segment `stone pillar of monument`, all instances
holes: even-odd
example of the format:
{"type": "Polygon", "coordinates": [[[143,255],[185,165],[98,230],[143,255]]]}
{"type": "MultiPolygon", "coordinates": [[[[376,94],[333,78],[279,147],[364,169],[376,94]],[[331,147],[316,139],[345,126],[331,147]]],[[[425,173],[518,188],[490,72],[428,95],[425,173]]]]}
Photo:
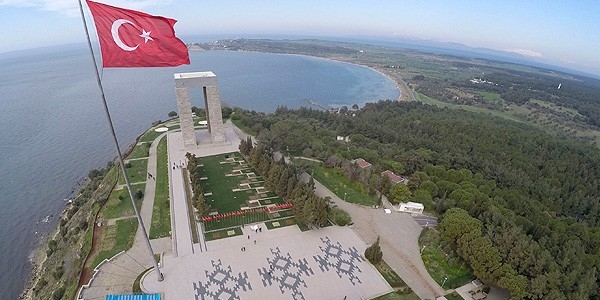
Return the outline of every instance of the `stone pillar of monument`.
{"type": "Polygon", "coordinates": [[[211,143],[222,143],[226,142],[221,111],[221,106],[218,91],[217,78],[215,74],[210,72],[204,72],[182,73],[174,74],[178,107],[180,119],[180,126],[182,131],[185,147],[193,147],[197,145],[197,142],[194,130],[194,126],[192,118],[191,105],[189,94],[189,87],[199,87],[203,88],[204,100],[208,126],[208,129],[211,135],[211,143]]]}

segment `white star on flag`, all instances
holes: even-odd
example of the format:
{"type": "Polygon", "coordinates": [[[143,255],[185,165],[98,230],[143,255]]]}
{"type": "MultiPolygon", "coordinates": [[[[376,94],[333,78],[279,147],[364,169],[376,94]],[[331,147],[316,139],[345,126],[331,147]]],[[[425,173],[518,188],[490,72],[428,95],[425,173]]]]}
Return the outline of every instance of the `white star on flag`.
{"type": "Polygon", "coordinates": [[[151,32],[146,32],[143,28],[142,30],[142,34],[140,35],[139,36],[145,39],[145,43],[147,43],[148,40],[152,40],[153,41],[152,37],[150,35],[151,32]]]}

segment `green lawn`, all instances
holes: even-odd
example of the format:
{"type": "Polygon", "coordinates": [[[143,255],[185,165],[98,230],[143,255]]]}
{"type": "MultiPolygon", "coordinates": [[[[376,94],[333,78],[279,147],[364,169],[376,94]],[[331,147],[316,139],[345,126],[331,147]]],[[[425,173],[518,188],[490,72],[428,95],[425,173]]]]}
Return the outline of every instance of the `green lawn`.
{"type": "Polygon", "coordinates": [[[500,95],[501,94],[489,92],[481,92],[479,93],[483,98],[483,99],[487,101],[494,102],[501,101],[502,99],[500,95]]]}
{"type": "Polygon", "coordinates": [[[417,98],[424,103],[441,107],[447,107],[453,109],[462,109],[466,111],[474,112],[479,113],[485,113],[494,116],[509,120],[516,122],[522,123],[533,124],[530,122],[528,122],[519,118],[514,115],[514,112],[502,112],[488,109],[480,107],[476,107],[467,105],[462,105],[445,102],[437,99],[431,98],[421,93],[415,92],[417,98]]]}
{"type": "Polygon", "coordinates": [[[275,229],[288,226],[296,225],[296,221],[294,217],[288,217],[288,218],[272,221],[265,222],[266,227],[270,230],[271,229],[275,229]]]}
{"type": "Polygon", "coordinates": [[[239,129],[248,134],[254,136],[256,136],[257,132],[248,127],[243,124],[242,124],[241,120],[235,118],[231,118],[232,123],[236,125],[239,129]]]}
{"type": "MultiPolygon", "coordinates": [[[[221,214],[224,213],[239,211],[243,207],[249,206],[248,201],[252,195],[256,194],[255,190],[251,190],[248,194],[248,190],[234,191],[243,180],[248,180],[247,176],[243,175],[235,176],[225,176],[235,169],[240,169],[239,164],[221,163],[228,157],[236,157],[241,159],[241,155],[237,152],[199,158],[199,162],[201,175],[209,179],[201,181],[202,187],[205,193],[212,193],[212,196],[205,196],[206,201],[210,204],[212,210],[221,214]]],[[[247,167],[242,171],[245,173],[254,172],[257,176],[256,181],[264,181],[253,168],[247,167]]],[[[280,204],[284,202],[281,198],[276,197],[268,200],[273,203],[280,204]]],[[[248,183],[254,188],[264,186],[264,183],[255,183],[248,183]]],[[[272,193],[267,193],[267,196],[276,196],[272,193]]]]}
{"type": "Polygon", "coordinates": [[[152,221],[150,229],[149,236],[152,239],[169,236],[171,235],[170,207],[169,196],[168,162],[167,151],[167,138],[162,138],[158,144],[157,153],[157,174],[155,175],[156,181],[156,185],[154,203],[152,215],[152,221]]]}
{"type": "Polygon", "coordinates": [[[152,143],[158,136],[162,134],[162,132],[157,132],[153,129],[149,129],[146,133],[145,132],[139,140],[139,142],[148,142],[152,143]]]}
{"type": "Polygon", "coordinates": [[[208,241],[220,239],[234,236],[238,236],[243,234],[242,230],[239,226],[235,228],[225,229],[226,230],[213,231],[205,235],[205,240],[208,241]]]}
{"type": "MultiPolygon", "coordinates": [[[[205,196],[205,200],[211,207],[211,211],[221,214],[240,211],[242,207],[250,207],[249,199],[253,198],[259,202],[254,205],[281,204],[285,202],[279,197],[272,192],[265,192],[263,197],[269,197],[269,199],[261,200],[258,195],[255,189],[235,191],[232,190],[240,188],[239,184],[245,180],[251,186],[255,188],[264,186],[264,183],[256,183],[264,180],[254,169],[248,166],[243,167],[238,163],[220,163],[226,161],[227,158],[235,157],[236,161],[244,160],[238,152],[229,153],[206,157],[199,158],[198,162],[201,176],[208,179],[201,181],[202,187],[205,193],[212,193],[212,195],[205,196]],[[256,176],[254,182],[250,182],[246,175],[228,176],[234,169],[242,169],[243,174],[253,172],[256,176]]],[[[244,224],[267,221],[278,217],[263,211],[259,206],[254,212],[236,216],[205,222],[205,230],[209,231],[238,226],[244,224]]],[[[282,211],[279,217],[286,217],[282,211]]]]}
{"type": "MultiPolygon", "coordinates": [[[[126,169],[127,174],[129,177],[130,183],[146,182],[148,173],[147,170],[147,165],[148,159],[137,159],[135,160],[129,160],[125,163],[132,166],[126,169]]],[[[122,175],[119,179],[118,184],[126,184],[122,175]]]]}
{"type": "Polygon", "coordinates": [[[150,156],[149,155],[149,149],[151,144],[149,143],[142,143],[136,145],[133,150],[127,157],[127,159],[141,158],[150,156]]]}
{"type": "Polygon", "coordinates": [[[360,204],[370,206],[375,205],[379,202],[377,198],[361,192],[356,189],[358,183],[352,182],[344,175],[334,168],[326,168],[320,164],[313,164],[314,178],[326,187],[340,198],[345,200],[350,203],[360,204]]]}
{"type": "Polygon", "coordinates": [[[470,271],[469,267],[452,251],[448,250],[444,250],[444,245],[441,239],[439,232],[429,229],[423,230],[419,239],[419,247],[425,247],[422,253],[422,259],[427,270],[430,275],[441,286],[447,276],[448,280],[444,283],[444,289],[449,289],[461,286],[471,281],[475,278],[470,271]]]}
{"type": "Polygon", "coordinates": [[[132,246],[134,238],[138,225],[136,218],[129,218],[131,219],[118,220],[114,226],[106,226],[100,243],[101,251],[93,258],[92,267],[94,268],[105,259],[110,258],[122,251],[128,249],[132,246]]]}
{"type": "MultiPolygon", "coordinates": [[[[101,212],[103,218],[108,219],[123,217],[128,216],[134,216],[134,212],[127,188],[124,187],[120,190],[115,190],[111,193],[107,202],[103,208],[101,212]],[[118,198],[122,195],[121,199],[118,198]]],[[[132,189],[134,193],[138,190],[145,191],[145,182],[140,184],[132,184],[132,189]]],[[[135,201],[138,209],[141,209],[142,199],[140,199],[135,201]]]]}

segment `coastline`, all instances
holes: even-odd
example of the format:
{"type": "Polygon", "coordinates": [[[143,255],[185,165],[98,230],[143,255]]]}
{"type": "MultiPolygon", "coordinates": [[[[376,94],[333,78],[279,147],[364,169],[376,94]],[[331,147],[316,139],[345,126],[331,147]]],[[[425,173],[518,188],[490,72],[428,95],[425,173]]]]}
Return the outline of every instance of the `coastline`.
{"type": "Polygon", "coordinates": [[[210,50],[194,47],[193,49],[189,47],[188,51],[196,52],[211,51],[219,51],[242,52],[267,53],[285,55],[298,56],[325,60],[333,62],[343,63],[361,67],[366,68],[374,72],[378,73],[382,75],[394,83],[398,95],[394,101],[402,101],[403,91],[402,86],[407,86],[405,82],[400,79],[396,80],[391,74],[388,74],[381,70],[377,69],[374,67],[354,62],[346,61],[331,57],[322,57],[304,54],[292,53],[271,52],[267,51],[243,50],[231,50],[227,49],[219,50],[221,49],[210,50]]]}
{"type": "MultiPolygon", "coordinates": [[[[55,221],[52,224],[53,226],[39,236],[35,242],[35,245],[29,250],[28,261],[28,271],[25,277],[23,289],[19,295],[19,299],[33,299],[30,294],[33,290],[33,288],[37,282],[41,277],[42,272],[41,268],[48,258],[45,251],[48,241],[57,237],[60,229],[60,221],[70,208],[71,202],[66,202],[64,209],[54,217],[55,221]]],[[[73,201],[78,198],[80,191],[85,189],[90,182],[88,177],[78,181],[72,189],[71,193],[67,199],[73,201]]]]}
{"type": "MultiPolygon", "coordinates": [[[[37,245],[30,250],[29,258],[30,270],[26,276],[26,280],[23,291],[19,294],[19,299],[34,299],[32,293],[43,272],[42,267],[48,258],[45,251],[48,241],[57,237],[60,233],[60,220],[54,224],[54,228],[48,231],[48,233],[41,235],[36,242],[37,245]]],[[[79,197],[81,191],[85,189],[91,181],[86,177],[84,180],[77,183],[68,199],[74,201],[79,197]]],[[[71,202],[67,202],[64,209],[56,216],[56,220],[62,219],[71,207],[71,202]]]]}

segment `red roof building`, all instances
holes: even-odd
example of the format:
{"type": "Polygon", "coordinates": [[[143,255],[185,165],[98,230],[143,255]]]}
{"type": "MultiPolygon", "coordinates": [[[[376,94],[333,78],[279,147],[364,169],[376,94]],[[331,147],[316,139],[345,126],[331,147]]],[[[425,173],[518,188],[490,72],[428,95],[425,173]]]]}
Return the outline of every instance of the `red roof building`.
{"type": "Polygon", "coordinates": [[[370,163],[361,158],[357,158],[359,159],[352,160],[351,162],[356,164],[362,169],[370,167],[371,165],[370,163]]]}
{"type": "Polygon", "coordinates": [[[407,179],[399,175],[397,175],[390,170],[387,170],[383,172],[382,171],[381,176],[383,176],[388,177],[393,186],[394,185],[398,183],[402,183],[405,184],[409,181],[407,179]]]}

